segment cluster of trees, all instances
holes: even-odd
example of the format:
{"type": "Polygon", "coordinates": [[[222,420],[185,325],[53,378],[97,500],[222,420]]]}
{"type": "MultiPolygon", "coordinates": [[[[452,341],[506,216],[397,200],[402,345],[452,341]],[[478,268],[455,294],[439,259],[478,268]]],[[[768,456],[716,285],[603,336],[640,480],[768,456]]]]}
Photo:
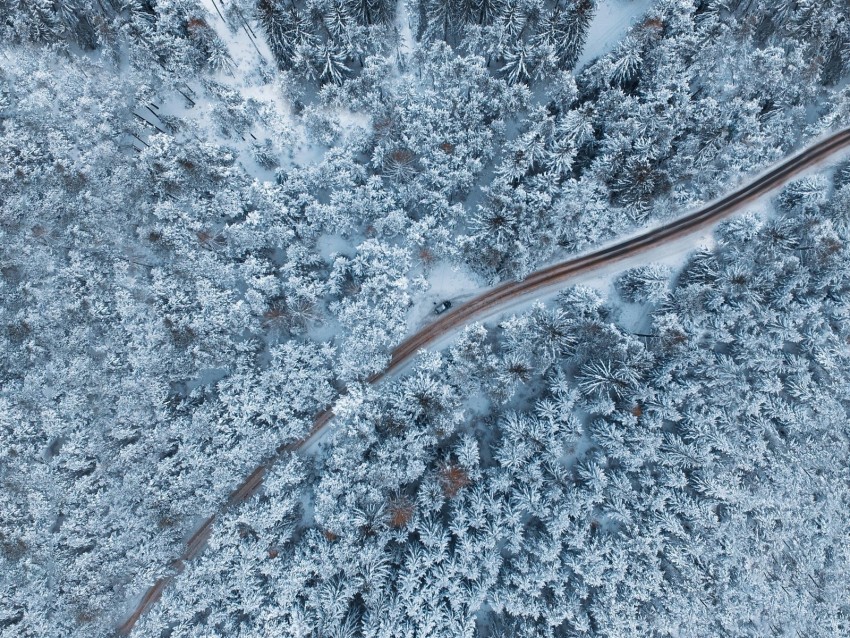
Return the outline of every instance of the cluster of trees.
{"type": "Polygon", "coordinates": [[[255,15],[280,69],[297,71],[300,75],[323,84],[340,84],[351,74],[355,67],[362,68],[366,57],[373,54],[389,52],[395,35],[394,23],[396,6],[391,0],[321,0],[305,2],[295,2],[291,0],[243,0],[249,15],[255,15]]]}
{"type": "MultiPolygon", "coordinates": [[[[372,134],[347,141],[349,163],[336,161],[335,190],[348,191],[340,180],[364,180],[361,167],[381,180],[368,180],[371,199],[389,203],[407,222],[404,241],[414,257],[420,254],[462,262],[491,280],[519,277],[560,255],[581,251],[643,223],[697,205],[718,195],[735,178],[762,168],[823,131],[847,123],[845,91],[835,87],[848,70],[846,22],[835,4],[824,3],[786,11],[781,25],[771,2],[754,2],[727,7],[710,1],[664,0],[650,8],[618,46],[575,76],[559,67],[547,75],[547,88],[531,92],[523,82],[514,82],[492,65],[498,56],[466,42],[477,32],[481,41],[495,47],[503,39],[463,21],[478,15],[472,8],[439,3],[418,12],[420,45],[401,72],[393,55],[379,52],[366,56],[359,73],[340,86],[325,86],[317,101],[327,111],[343,108],[370,116],[372,134]],[[439,36],[427,15],[438,8],[455,35],[439,36]],[[814,41],[802,25],[812,21],[823,31],[814,41]],[[828,104],[829,116],[815,117],[828,104]]],[[[351,233],[366,236],[377,227],[369,215],[343,220],[351,233]]],[[[522,5],[542,21],[543,8],[522,5]]],[[[498,3],[499,10],[513,12],[517,3],[498,3]]],[[[571,15],[584,11],[581,4],[563,9],[571,15]]]]}
{"type": "Polygon", "coordinates": [[[413,375],[378,390],[362,385],[408,331],[408,310],[435,259],[467,264],[493,280],[520,275],[556,254],[584,249],[631,225],[712,196],[731,177],[776,159],[799,141],[850,119],[850,91],[830,89],[847,75],[847,27],[839,3],[701,2],[662,0],[614,52],[576,77],[569,73],[594,10],[594,2],[411,3],[411,16],[396,16],[396,2],[215,1],[213,15],[194,0],[0,2],[0,243],[0,635],[109,635],[125,604],[170,568],[198,517],[209,515],[259,462],[309,430],[314,414],[336,401],[340,430],[332,455],[278,468],[260,501],[226,515],[208,556],[184,573],[145,632],[201,626],[221,635],[268,633],[544,633],[567,622],[599,632],[651,610],[675,628],[675,604],[694,600],[707,569],[729,569],[729,590],[700,594],[693,620],[711,634],[709,609],[734,615],[773,586],[788,588],[786,615],[799,603],[801,630],[835,620],[842,556],[830,549],[842,494],[826,466],[842,449],[844,252],[847,171],[840,172],[834,198],[819,181],[797,184],[780,199],[790,217],[777,224],[731,224],[722,229],[720,250],[695,257],[675,288],[660,267],[629,272],[617,282],[624,300],[659,305],[652,337],[632,337],[615,326],[603,301],[584,289],[506,322],[496,333],[470,327],[447,354],[423,360],[413,375]],[[350,111],[369,121],[366,131],[347,133],[339,122],[307,167],[294,166],[284,152],[309,118],[332,120],[350,111]],[[757,539],[774,538],[773,566],[750,574],[724,557],[736,555],[723,533],[755,555],[757,539]],[[827,504],[817,534],[795,513],[783,513],[781,530],[764,522],[786,502],[827,504]],[[265,39],[280,69],[238,68],[231,57],[265,39]],[[399,64],[397,22],[409,20],[421,45],[399,64]],[[545,74],[550,88],[535,93],[526,84],[545,74]],[[346,250],[324,251],[329,236],[344,241],[346,250]],[[735,409],[710,401],[735,391],[735,409]],[[818,98],[828,111],[809,127],[818,98]],[[208,594],[193,578],[219,583],[208,594]],[[661,532],[641,535],[657,517],[661,532]]]}
{"type": "Polygon", "coordinates": [[[191,78],[201,69],[222,70],[229,62],[229,56],[220,38],[210,25],[207,13],[196,0],[36,0],[32,2],[19,0],[1,0],[0,7],[4,19],[0,27],[0,37],[4,43],[44,45],[64,51],[71,56],[80,51],[101,53],[117,63],[128,58],[157,75],[191,78]]]}
{"type": "Polygon", "coordinates": [[[486,64],[511,84],[530,81],[574,66],[586,39],[587,31],[595,10],[595,0],[511,0],[496,2],[489,0],[424,0],[409,3],[404,14],[396,15],[397,4],[388,0],[324,0],[309,2],[293,2],[289,0],[239,0],[244,12],[256,17],[281,69],[293,70],[322,84],[340,84],[364,66],[364,60],[371,55],[389,55],[400,52],[402,33],[409,29],[416,40],[424,44],[442,41],[459,50],[486,58],[486,64]]]}
{"type": "Polygon", "coordinates": [[[510,119],[529,103],[529,93],[525,87],[511,87],[488,72],[482,59],[474,56],[456,56],[446,44],[440,43],[418,51],[421,77],[411,83],[386,80],[390,70],[386,63],[374,62],[342,91],[330,93],[327,98],[370,114],[373,128],[367,136],[351,141],[349,155],[358,166],[357,173],[349,165],[337,166],[342,180],[330,198],[338,215],[351,211],[345,222],[353,235],[376,236],[405,245],[420,262],[442,258],[459,260],[457,234],[462,229],[466,214],[465,200],[477,196],[475,191],[504,141],[510,119]],[[352,195],[349,175],[356,175],[365,169],[365,185],[356,182],[352,195]]]}
{"type": "MultiPolygon", "coordinates": [[[[125,4],[116,0],[106,0],[102,2],[93,2],[86,0],[41,0],[33,2],[24,2],[17,0],[4,0],[0,5],[4,18],[2,28],[4,41],[27,41],[54,44],[61,42],[73,43],[87,50],[93,50],[117,35],[116,21],[119,17],[125,4]]],[[[151,4],[133,3],[132,8],[138,11],[152,10],[151,4]]]]}
{"type": "Polygon", "coordinates": [[[509,83],[529,82],[562,70],[572,69],[582,50],[596,6],[596,0],[508,0],[495,2],[491,0],[421,0],[418,4],[417,27],[419,39],[424,42],[441,40],[484,57],[489,67],[492,63],[509,83]]]}
{"type": "Polygon", "coordinates": [[[651,335],[638,337],[616,324],[616,310],[591,289],[566,290],[550,308],[539,305],[493,329],[471,326],[445,354],[426,354],[409,376],[376,388],[356,388],[337,407],[338,426],[329,452],[318,460],[316,482],[295,478],[292,460],[279,469],[269,491],[234,513],[213,533],[212,550],[191,565],[138,628],[141,635],[157,636],[163,629],[208,635],[459,636],[777,635],[829,635],[843,632],[849,612],[846,457],[850,453],[847,300],[850,289],[850,184],[844,171],[834,184],[819,176],[789,186],[777,200],[778,215],[765,221],[753,215],[728,222],[718,232],[716,249],[698,251],[662,291],[663,268],[644,268],[624,275],[620,288],[651,312],[651,335]],[[279,483],[301,487],[282,492],[279,483]],[[291,513],[303,505],[300,521],[291,513]]]}
{"type": "Polygon", "coordinates": [[[0,261],[0,457],[0,610],[1,635],[110,635],[126,601],[166,571],[200,514],[213,512],[236,485],[279,445],[299,438],[311,428],[313,416],[336,397],[335,348],[307,334],[321,321],[330,291],[329,268],[314,246],[318,232],[307,217],[304,193],[317,190],[311,183],[260,184],[247,176],[230,149],[176,133],[149,135],[145,146],[115,127],[139,112],[134,76],[122,78],[92,62],[65,66],[61,53],[20,51],[0,60],[0,233],[4,247],[0,261]]]}
{"type": "Polygon", "coordinates": [[[721,3],[666,0],[656,3],[615,49],[573,77],[550,82],[551,97],[545,107],[524,114],[519,133],[506,148],[492,182],[485,185],[485,201],[477,209],[467,235],[469,265],[485,264],[498,275],[520,276],[563,251],[580,251],[648,219],[660,218],[717,196],[733,176],[751,172],[785,155],[808,136],[847,122],[844,116],[810,127],[811,117],[832,92],[837,77],[845,77],[850,67],[847,25],[835,3],[784,5],[787,20],[782,27],[772,24],[778,19],[772,2],[736,2],[733,11],[721,3]],[[815,38],[804,34],[807,21],[827,32],[815,38]]]}
{"type": "MultiPolygon", "coordinates": [[[[129,600],[170,568],[198,517],[216,510],[242,478],[280,446],[308,432],[314,414],[331,403],[342,385],[355,385],[384,366],[388,350],[406,334],[409,297],[425,284],[410,273],[432,232],[450,244],[451,202],[432,216],[423,200],[411,216],[405,208],[446,175],[440,160],[456,149],[428,146],[428,129],[403,131],[417,119],[417,101],[427,100],[441,109],[427,125],[440,124],[457,144],[458,163],[490,153],[496,136],[488,131],[523,96],[490,77],[476,59],[468,67],[442,49],[432,67],[438,86],[448,87],[453,73],[463,73],[471,81],[449,93],[433,89],[412,92],[408,103],[386,113],[398,121],[377,143],[386,157],[406,143],[419,154],[416,165],[433,167],[405,183],[388,159],[377,176],[362,166],[361,141],[344,142],[324,160],[300,170],[257,144],[246,154],[241,140],[280,124],[253,101],[235,93],[219,76],[197,80],[174,61],[152,65],[132,46],[120,74],[103,58],[68,57],[67,49],[12,47],[0,61],[3,88],[0,97],[0,228],[3,238],[0,378],[2,383],[3,502],[0,535],[3,551],[0,630],[19,636],[38,634],[46,624],[65,635],[108,635],[129,600]],[[322,255],[321,238],[343,232],[354,247],[346,255],[322,255]],[[276,182],[257,182],[245,168],[281,163],[276,182]],[[193,121],[195,103],[209,102],[210,122],[193,121]],[[506,106],[486,102],[504,91],[506,106]],[[474,138],[465,148],[461,135],[474,138]]],[[[472,179],[455,177],[450,191],[472,189],[472,179]]],[[[365,76],[361,84],[378,93],[378,82],[365,76]]]]}

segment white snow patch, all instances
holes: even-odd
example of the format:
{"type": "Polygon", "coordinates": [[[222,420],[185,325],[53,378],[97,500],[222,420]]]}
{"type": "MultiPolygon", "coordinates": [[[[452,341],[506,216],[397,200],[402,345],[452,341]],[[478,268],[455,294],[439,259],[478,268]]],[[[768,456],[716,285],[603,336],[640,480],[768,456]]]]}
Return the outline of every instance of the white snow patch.
{"type": "Polygon", "coordinates": [[[302,513],[299,523],[302,527],[307,528],[312,527],[315,523],[315,519],[314,496],[313,489],[309,489],[307,490],[303,490],[299,497],[302,508],[302,513]]]}
{"type": "MultiPolygon", "coordinates": [[[[651,264],[667,265],[672,269],[671,282],[683,266],[688,256],[699,248],[713,249],[716,243],[713,234],[716,225],[705,229],[700,234],[682,238],[668,244],[661,248],[642,255],[635,256],[627,266],[622,263],[612,264],[610,268],[603,269],[592,274],[583,280],[576,279],[576,283],[595,288],[609,301],[609,305],[615,310],[615,320],[622,329],[634,333],[645,333],[649,331],[651,314],[655,309],[654,305],[626,302],[620,298],[615,285],[617,278],[628,269],[651,264]]],[[[759,201],[755,206],[749,207],[739,215],[754,211],[768,205],[759,201]]]]}
{"type": "MultiPolygon", "coordinates": [[[[709,227],[704,228],[698,233],[691,234],[666,243],[659,247],[611,262],[600,268],[589,273],[583,274],[571,280],[569,285],[580,284],[595,288],[609,297],[614,288],[614,282],[619,275],[629,269],[652,263],[667,265],[676,270],[681,266],[687,256],[701,247],[710,248],[714,246],[713,230],[717,224],[713,224],[709,227]]],[[[568,287],[562,284],[561,288],[568,287]]]]}
{"type": "Polygon", "coordinates": [[[347,239],[339,234],[321,234],[316,241],[316,247],[320,256],[326,261],[330,261],[331,257],[336,254],[340,254],[350,258],[354,256],[354,250],[351,239],[347,239]]]}
{"type": "Polygon", "coordinates": [[[477,391],[466,397],[464,404],[466,414],[472,416],[485,416],[491,412],[491,402],[489,397],[485,392],[477,391]]]}
{"type": "Polygon", "coordinates": [[[613,49],[626,33],[631,25],[652,6],[654,0],[603,0],[597,4],[596,12],[589,28],[587,40],[584,49],[575,66],[577,70],[588,63],[613,49]]]}
{"type": "Polygon", "coordinates": [[[307,329],[307,335],[310,340],[317,343],[335,343],[336,338],[343,332],[343,330],[336,318],[330,315],[330,313],[325,313],[329,316],[324,316],[321,323],[315,322],[311,322],[307,329]]]}
{"type": "MultiPolygon", "coordinates": [[[[647,326],[649,317],[654,309],[654,306],[645,304],[631,303],[619,300],[616,306],[615,316],[616,322],[624,331],[635,333],[643,332],[647,326]]],[[[612,296],[615,292],[612,285],[608,292],[608,300],[617,298],[612,296]]]]}
{"type": "Polygon", "coordinates": [[[369,115],[365,113],[355,112],[348,109],[338,109],[335,113],[337,121],[341,127],[342,131],[349,134],[358,130],[369,130],[371,127],[371,119],[369,115]]]}
{"type": "Polygon", "coordinates": [[[261,34],[247,22],[247,16],[241,15],[239,20],[241,23],[235,32],[231,32],[230,25],[225,22],[222,17],[225,8],[222,2],[214,0],[199,0],[199,2],[209,14],[215,18],[218,24],[215,29],[224,42],[230,55],[234,61],[237,71],[256,68],[258,59],[262,65],[270,64],[273,66],[274,57],[261,34]]]}

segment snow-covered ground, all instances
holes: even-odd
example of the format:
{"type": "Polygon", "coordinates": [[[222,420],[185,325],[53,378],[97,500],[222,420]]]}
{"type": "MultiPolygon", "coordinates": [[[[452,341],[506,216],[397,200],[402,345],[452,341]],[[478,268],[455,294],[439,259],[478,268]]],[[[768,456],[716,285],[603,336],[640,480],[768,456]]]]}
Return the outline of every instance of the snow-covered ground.
{"type": "Polygon", "coordinates": [[[272,181],[275,177],[274,167],[264,166],[257,161],[255,148],[266,147],[280,164],[292,162],[294,154],[307,147],[302,125],[293,117],[270,51],[263,38],[241,16],[233,28],[224,18],[224,8],[215,0],[200,0],[200,4],[207,12],[204,21],[205,27],[214,31],[223,43],[230,59],[220,70],[207,76],[213,82],[191,81],[155,105],[136,105],[137,116],[148,121],[150,134],[167,129],[165,122],[170,116],[181,122],[176,137],[212,142],[233,149],[240,164],[248,174],[260,181],[272,181]],[[228,108],[240,110],[250,118],[250,125],[236,133],[225,121],[228,108]]]}
{"type": "Polygon", "coordinates": [[[399,53],[406,56],[413,53],[415,46],[415,42],[411,26],[410,12],[408,4],[410,0],[398,0],[396,11],[396,16],[395,25],[399,34],[399,53]]]}
{"type": "MultiPolygon", "coordinates": [[[[608,300],[617,300],[616,306],[616,322],[625,330],[638,333],[645,332],[650,328],[649,316],[653,308],[649,305],[622,301],[616,289],[615,282],[622,273],[631,268],[651,264],[659,264],[669,266],[675,275],[682,268],[688,256],[700,248],[712,249],[715,244],[712,226],[695,235],[682,238],[652,251],[635,256],[627,260],[613,263],[604,268],[576,279],[574,284],[580,284],[596,289],[608,300]]],[[[749,207],[740,213],[753,211],[757,208],[765,209],[769,208],[766,198],[764,202],[760,201],[753,207],[749,207]]]]}
{"type": "Polygon", "coordinates": [[[408,332],[412,334],[431,321],[434,317],[434,310],[436,306],[444,301],[450,301],[454,307],[487,289],[486,281],[468,269],[440,261],[427,268],[424,277],[428,284],[427,290],[416,299],[408,312],[408,332]]]}
{"type": "Polygon", "coordinates": [[[240,12],[232,12],[219,0],[198,0],[207,13],[204,17],[207,28],[214,31],[224,45],[230,59],[224,68],[208,76],[213,82],[210,86],[193,80],[171,96],[154,105],[138,105],[135,111],[152,125],[147,130],[152,134],[167,128],[159,116],[176,118],[184,124],[182,135],[227,146],[236,152],[239,163],[251,177],[262,182],[274,181],[277,167],[258,163],[258,149],[264,149],[280,166],[307,165],[320,161],[327,146],[311,129],[311,125],[326,131],[337,140],[369,127],[368,116],[339,109],[310,109],[308,117],[294,116],[287,76],[279,71],[269,48],[258,26],[240,12]],[[221,115],[230,108],[251,113],[251,125],[243,132],[224,132],[221,115]],[[229,92],[233,92],[225,100],[220,93],[229,92]]]}
{"type": "Polygon", "coordinates": [[[324,259],[329,261],[334,254],[343,255],[350,258],[354,256],[354,250],[351,239],[348,239],[339,234],[322,234],[316,241],[316,245],[320,255],[324,259]]]}
{"type": "Polygon", "coordinates": [[[212,26],[225,43],[229,53],[235,64],[234,75],[238,77],[258,65],[263,66],[274,65],[274,58],[265,40],[247,21],[246,16],[240,15],[240,26],[234,33],[224,19],[223,4],[214,0],[199,0],[199,2],[218,23],[212,26]]]}
{"type": "Polygon", "coordinates": [[[601,0],[598,4],[595,15],[589,28],[587,40],[583,51],[576,64],[576,70],[580,69],[589,62],[613,49],[626,33],[629,27],[652,6],[654,0],[601,0]]]}

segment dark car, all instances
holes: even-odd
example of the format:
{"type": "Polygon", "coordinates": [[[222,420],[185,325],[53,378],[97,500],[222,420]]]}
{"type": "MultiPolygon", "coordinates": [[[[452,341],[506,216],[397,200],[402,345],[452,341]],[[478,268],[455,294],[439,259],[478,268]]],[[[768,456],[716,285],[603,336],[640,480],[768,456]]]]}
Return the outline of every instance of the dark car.
{"type": "Polygon", "coordinates": [[[452,307],[452,303],[447,300],[441,303],[435,307],[434,312],[435,314],[439,315],[443,313],[452,307]]]}

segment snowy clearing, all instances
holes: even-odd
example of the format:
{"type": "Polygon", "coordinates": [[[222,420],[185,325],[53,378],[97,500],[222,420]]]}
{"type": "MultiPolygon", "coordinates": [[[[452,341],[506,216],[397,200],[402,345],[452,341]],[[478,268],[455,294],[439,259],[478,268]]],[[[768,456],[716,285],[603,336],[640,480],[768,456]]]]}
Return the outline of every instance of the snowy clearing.
{"type": "Polygon", "coordinates": [[[584,49],[575,66],[576,70],[580,70],[585,65],[614,48],[638,17],[644,14],[653,4],[653,0],[602,0],[597,6],[596,12],[589,28],[587,39],[584,49]]]}

